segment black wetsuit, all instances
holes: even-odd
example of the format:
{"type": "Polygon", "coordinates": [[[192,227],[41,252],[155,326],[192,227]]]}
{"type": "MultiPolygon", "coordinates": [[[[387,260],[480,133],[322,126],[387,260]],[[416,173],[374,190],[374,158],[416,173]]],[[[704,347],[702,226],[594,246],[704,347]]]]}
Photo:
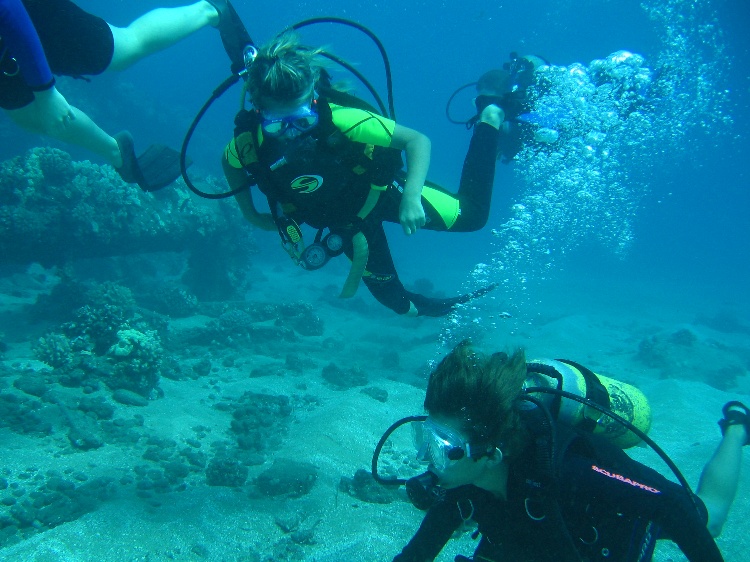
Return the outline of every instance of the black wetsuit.
{"type": "Polygon", "coordinates": [[[4,109],[19,109],[34,101],[34,92],[51,88],[55,83],[49,73],[76,77],[99,74],[106,70],[111,62],[114,51],[114,39],[110,28],[106,21],[84,11],[68,0],[22,0],[23,7],[19,6],[19,0],[3,0],[0,29],[0,106],[4,109]],[[29,28],[27,16],[34,28],[29,28]],[[38,49],[40,43],[43,49],[38,49]]]}
{"type": "Polygon", "coordinates": [[[465,486],[448,491],[446,499],[429,510],[418,531],[394,562],[427,562],[435,558],[454,532],[470,514],[482,536],[474,555],[475,561],[561,562],[566,544],[573,544],[573,560],[621,562],[651,561],[656,538],[673,540],[691,562],[722,562],[722,556],[706,528],[707,513],[701,501],[696,497],[697,509],[683,488],[671,482],[653,470],[633,460],[617,447],[605,441],[580,438],[595,443],[593,459],[590,446],[576,440],[567,451],[559,473],[559,507],[569,533],[561,533],[559,526],[551,529],[552,516],[538,522],[531,518],[545,515],[540,503],[524,500],[533,496],[529,483],[529,467],[534,465],[533,455],[528,452],[516,459],[510,467],[506,501],[474,486],[465,486]]]}
{"type": "MultiPolygon", "coordinates": [[[[365,236],[369,252],[363,281],[375,298],[384,305],[399,314],[407,314],[414,307],[419,315],[442,316],[449,313],[456,304],[469,300],[471,294],[447,299],[436,299],[407,291],[398,277],[383,227],[383,221],[398,223],[402,188],[397,172],[401,165],[399,153],[389,148],[394,122],[368,111],[331,104],[322,99],[317,102],[321,121],[309,136],[298,139],[292,152],[273,138],[261,138],[258,123],[249,112],[238,115],[235,138],[224,153],[229,166],[248,170],[274,210],[278,203],[287,215],[300,224],[305,223],[317,228],[336,229],[344,235],[344,252],[351,260],[354,254],[351,234],[361,232],[365,236]],[[398,158],[396,167],[381,163],[379,152],[395,152],[398,158]],[[376,203],[368,208],[368,197],[372,199],[373,191],[377,193],[376,203]]],[[[487,223],[495,172],[498,131],[489,125],[480,122],[476,127],[465,159],[459,190],[454,194],[432,183],[424,187],[422,201],[427,221],[425,229],[438,231],[467,232],[481,229],[487,223]]],[[[392,156],[385,155],[384,160],[393,162],[392,156]]]]}

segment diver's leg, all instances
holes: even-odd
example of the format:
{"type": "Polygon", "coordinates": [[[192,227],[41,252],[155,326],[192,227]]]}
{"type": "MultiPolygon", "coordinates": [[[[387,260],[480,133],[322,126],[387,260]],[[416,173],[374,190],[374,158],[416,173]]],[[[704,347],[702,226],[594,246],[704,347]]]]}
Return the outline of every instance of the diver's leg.
{"type": "MultiPolygon", "coordinates": [[[[409,299],[408,294],[400,280],[396,271],[382,224],[369,221],[362,225],[362,231],[367,241],[368,249],[368,259],[365,273],[362,279],[365,285],[378,302],[400,315],[408,314],[416,316],[416,311],[409,299]]],[[[347,249],[347,256],[352,259],[351,251],[347,249]]]]}
{"type": "Polygon", "coordinates": [[[482,112],[480,120],[475,126],[463,167],[459,190],[456,196],[460,203],[461,212],[454,225],[450,227],[451,231],[466,232],[479,230],[485,226],[489,216],[497,159],[497,150],[500,124],[501,126],[504,112],[495,105],[488,105],[482,112]]]}
{"type": "Polygon", "coordinates": [[[422,194],[422,202],[427,218],[425,229],[439,231],[464,232],[477,231],[484,227],[488,220],[496,169],[499,128],[502,123],[503,111],[494,105],[488,105],[482,112],[481,120],[476,124],[464,162],[458,193],[452,193],[439,186],[432,184],[424,187],[422,194]]]}
{"type": "MultiPolygon", "coordinates": [[[[367,239],[369,252],[366,273],[363,277],[363,281],[370,292],[380,303],[400,315],[415,316],[441,317],[450,314],[456,305],[467,302],[475,298],[482,296],[495,288],[496,284],[489,285],[469,294],[443,299],[432,298],[406,290],[399,278],[394,265],[382,225],[378,223],[375,225],[366,223],[362,230],[367,239]]],[[[351,259],[351,251],[347,249],[347,256],[351,259]]]]}
{"type": "MultiPolygon", "coordinates": [[[[104,71],[111,60],[113,49],[113,40],[109,26],[104,20],[87,12],[68,0],[29,2],[24,4],[33,22],[45,52],[46,57],[53,74],[72,76],[96,75],[104,71]]],[[[40,134],[84,148],[96,154],[112,165],[122,165],[116,141],[106,133],[80,109],[70,104],[55,86],[39,92],[31,92],[26,85],[13,77],[3,77],[3,88],[9,88],[5,93],[15,94],[6,105],[9,118],[22,128],[35,134],[40,134]]]]}
{"type": "Polygon", "coordinates": [[[723,438],[712,457],[703,469],[697,490],[697,494],[705,504],[708,512],[708,521],[707,525],[710,533],[715,537],[720,534],[736,494],[738,487],[743,447],[750,437],[745,424],[735,424],[725,426],[723,438]]]}
{"type": "MultiPolygon", "coordinates": [[[[61,141],[82,147],[98,155],[111,165],[117,168],[123,165],[119,148],[114,138],[105,132],[81,110],[71,105],[69,107],[71,116],[62,126],[50,126],[38,109],[38,103],[36,100],[23,108],[12,110],[7,110],[6,114],[18,125],[29,132],[46,135],[61,141]]],[[[55,91],[42,93],[36,95],[61,95],[55,91]]]]}
{"type": "Polygon", "coordinates": [[[216,26],[219,22],[219,14],[212,4],[206,0],[202,0],[191,5],[174,8],[157,8],[145,14],[134,21],[126,28],[118,28],[110,25],[114,39],[114,53],[108,69],[115,70],[126,69],[144,57],[164,49],[176,43],[208,25],[216,26]]]}

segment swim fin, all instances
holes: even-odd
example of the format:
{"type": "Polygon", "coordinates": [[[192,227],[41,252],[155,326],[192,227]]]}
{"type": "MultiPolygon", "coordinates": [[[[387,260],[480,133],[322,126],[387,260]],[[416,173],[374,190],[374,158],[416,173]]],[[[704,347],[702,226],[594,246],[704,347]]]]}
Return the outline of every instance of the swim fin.
{"type": "Polygon", "coordinates": [[[180,152],[164,145],[157,144],[149,146],[140,157],[135,156],[133,137],[128,131],[122,131],[114,136],[120,149],[124,165],[116,169],[124,181],[138,184],[145,192],[152,192],[160,189],[172,183],[181,175],[180,162],[180,152]]]}
{"type": "Polygon", "coordinates": [[[445,316],[453,312],[456,305],[465,303],[485,295],[497,287],[499,283],[492,283],[473,292],[455,297],[444,299],[437,299],[414,293],[407,291],[409,298],[417,310],[417,316],[440,317],[445,316]]]}
{"type": "Polygon", "coordinates": [[[216,10],[219,15],[219,22],[216,28],[219,30],[222,42],[226,52],[230,59],[232,72],[236,74],[245,67],[244,56],[244,50],[247,45],[252,45],[253,42],[239,16],[229,0],[207,0],[216,10]]]}

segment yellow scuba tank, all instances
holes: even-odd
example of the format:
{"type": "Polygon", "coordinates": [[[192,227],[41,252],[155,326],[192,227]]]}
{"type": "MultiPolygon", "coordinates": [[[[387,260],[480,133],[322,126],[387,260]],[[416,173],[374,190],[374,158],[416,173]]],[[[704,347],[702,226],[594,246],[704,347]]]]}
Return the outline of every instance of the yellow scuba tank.
{"type": "MultiPolygon", "coordinates": [[[[636,387],[592,372],[584,366],[565,360],[540,359],[527,362],[527,377],[523,390],[536,387],[562,390],[583,398],[587,398],[604,407],[626,420],[646,434],[651,426],[651,411],[646,396],[636,387]]],[[[640,442],[640,438],[614,419],[590,407],[573,400],[557,395],[538,392],[528,394],[542,401],[559,421],[606,438],[623,449],[635,446],[640,442]]]]}

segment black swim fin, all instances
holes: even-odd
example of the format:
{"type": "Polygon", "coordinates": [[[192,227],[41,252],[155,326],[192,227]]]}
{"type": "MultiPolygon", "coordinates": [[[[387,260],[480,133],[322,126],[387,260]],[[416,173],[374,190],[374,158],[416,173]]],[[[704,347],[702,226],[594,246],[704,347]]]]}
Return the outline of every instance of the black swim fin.
{"type": "Polygon", "coordinates": [[[157,144],[149,146],[140,157],[135,156],[133,137],[128,131],[122,131],[114,136],[120,148],[124,166],[116,169],[124,181],[138,184],[145,192],[152,192],[160,189],[172,183],[181,175],[180,160],[180,152],[164,145],[157,144]]]}
{"type": "Polygon", "coordinates": [[[253,42],[239,16],[229,0],[208,0],[208,2],[214,6],[219,15],[219,23],[217,27],[220,33],[221,39],[226,52],[230,59],[232,72],[236,74],[245,68],[244,54],[244,50],[247,45],[252,45],[253,42]]]}
{"type": "MultiPolygon", "coordinates": [[[[139,184],[142,189],[147,192],[155,191],[163,188],[172,183],[181,176],[180,159],[180,152],[165,145],[156,144],[148,147],[146,151],[138,158],[138,163],[144,180],[144,184],[139,184]]],[[[191,165],[188,161],[187,166],[191,165]]]]}
{"type": "Polygon", "coordinates": [[[438,299],[425,296],[407,291],[409,298],[417,310],[418,316],[439,317],[445,316],[453,312],[456,305],[465,303],[485,295],[497,287],[499,283],[492,283],[473,292],[455,297],[446,299],[438,299]]]}

